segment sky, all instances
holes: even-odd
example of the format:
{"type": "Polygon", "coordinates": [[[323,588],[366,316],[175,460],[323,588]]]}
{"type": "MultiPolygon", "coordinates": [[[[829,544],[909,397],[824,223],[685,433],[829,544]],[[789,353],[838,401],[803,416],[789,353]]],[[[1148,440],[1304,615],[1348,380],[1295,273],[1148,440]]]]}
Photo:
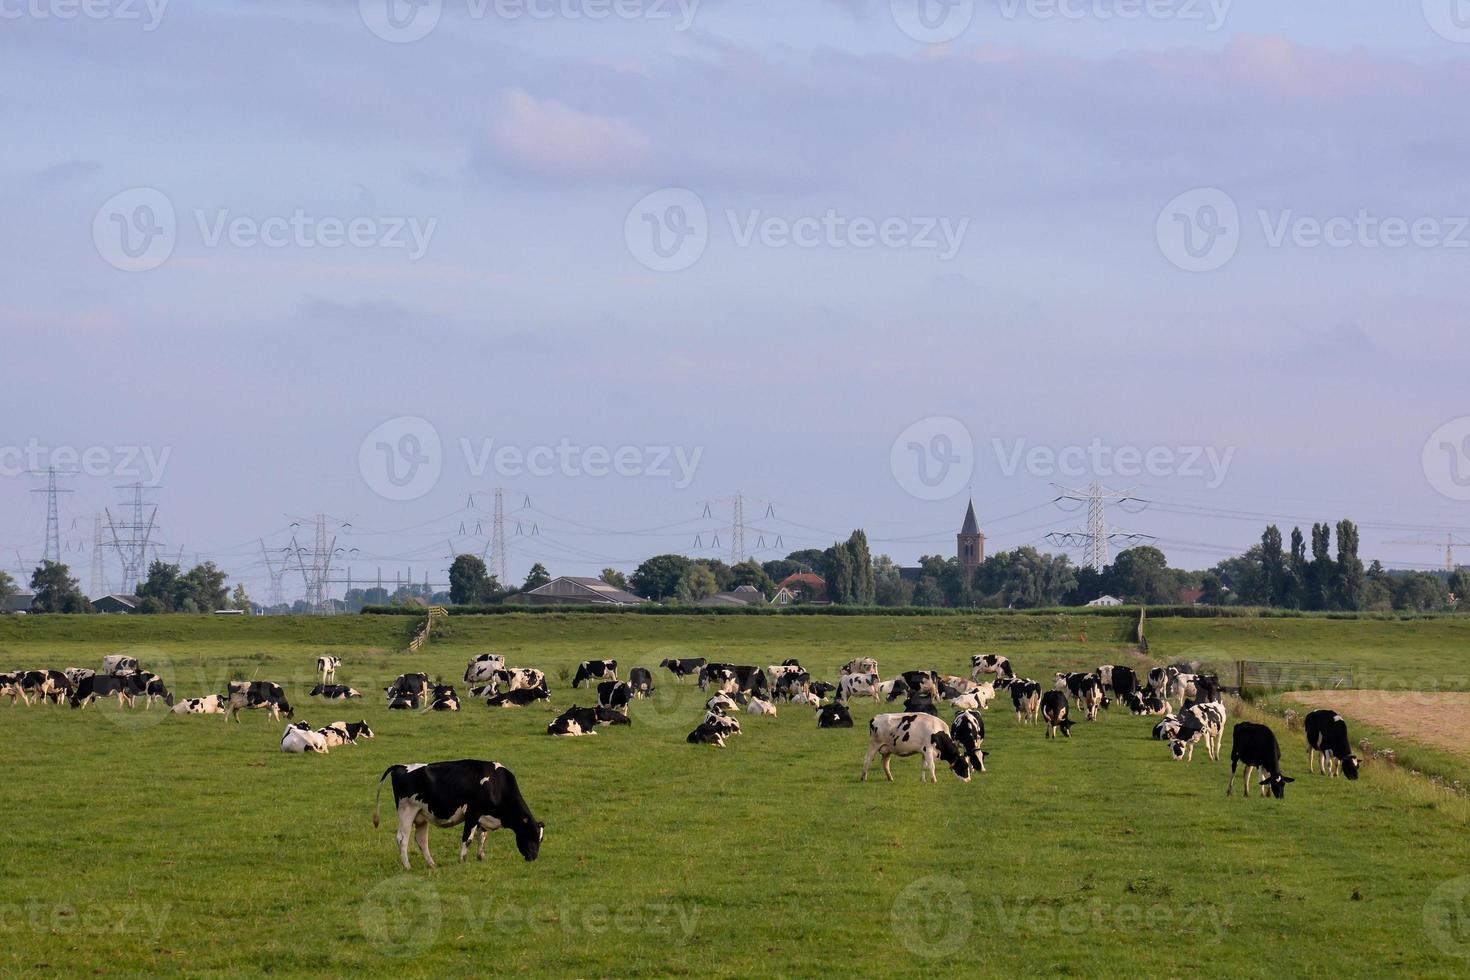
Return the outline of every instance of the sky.
{"type": "MultiPolygon", "coordinates": [[[[1257,541],[1265,522],[1359,521],[1364,555],[1397,567],[1440,568],[1447,534],[1470,545],[1470,428],[1465,323],[1470,294],[1470,6],[1465,0],[536,0],[0,0],[0,569],[28,571],[47,550],[45,469],[58,468],[59,551],[91,592],[95,522],[128,523],[125,484],[144,483],[159,556],[217,562],[261,600],[278,568],[287,600],[303,593],[297,546],[312,547],[318,513],[335,548],[332,590],[405,575],[442,583],[453,554],[491,551],[495,487],[503,488],[507,576],[517,583],[537,560],[556,574],[592,574],[666,551],[732,559],[737,499],[743,508],[744,554],[764,560],[866,530],[875,550],[904,563],[952,549],[970,495],[993,552],[1085,524],[1075,491],[1105,487],[1115,548],[1155,540],[1177,567],[1205,568],[1257,541]]],[[[103,587],[119,587],[116,552],[104,549],[103,587]]]]}

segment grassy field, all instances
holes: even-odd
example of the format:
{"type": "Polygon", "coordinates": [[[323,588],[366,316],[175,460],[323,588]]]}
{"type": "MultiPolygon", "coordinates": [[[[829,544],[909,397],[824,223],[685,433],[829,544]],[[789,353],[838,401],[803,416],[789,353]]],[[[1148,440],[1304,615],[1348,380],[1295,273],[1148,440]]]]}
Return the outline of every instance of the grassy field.
{"type": "MultiPolygon", "coordinates": [[[[965,785],[942,771],[939,785],[920,785],[916,760],[895,760],[896,783],[857,782],[874,702],[858,702],[854,731],[817,731],[810,711],[782,706],[778,718],[744,718],[746,732],[724,750],[685,745],[703,698],[656,671],[656,698],[633,706],[633,726],[569,741],[543,735],[552,710],[493,711],[471,701],[460,715],[387,713],[380,692],[396,673],[417,668],[458,680],[470,655],[491,649],[549,674],[556,709],[590,699],[558,675],[591,656],[654,667],[662,657],[701,656],[764,665],[794,656],[823,677],[855,654],[877,656],[884,674],[925,666],[961,672],[971,652],[1004,652],[1029,677],[1121,659],[1117,623],[1089,617],[607,617],[544,615],[451,618],[444,635],[412,657],[401,652],[417,622],[411,618],[253,619],[71,617],[0,619],[0,665],[93,667],[105,653],[131,652],[162,673],[178,697],[218,692],[232,676],[283,682],[302,721],[369,720],[379,738],[310,758],[279,753],[281,726],[255,714],[227,727],[220,716],[171,717],[161,711],[0,706],[0,728],[13,761],[0,814],[4,890],[0,890],[0,973],[158,972],[605,975],[934,975],[1178,973],[1463,976],[1470,967],[1470,806],[1399,772],[1371,766],[1357,783],[1306,776],[1301,736],[1277,727],[1291,784],[1285,802],[1224,797],[1229,761],[1177,763],[1147,735],[1153,721],[1114,711],[1053,744],[997,706],[986,714],[990,771],[965,785]],[[438,871],[399,869],[390,821],[375,831],[369,818],[376,781],[389,763],[462,758],[494,759],[512,768],[547,835],[538,863],[523,863],[508,835],[492,834],[489,860],[457,865],[458,831],[431,830],[438,871]],[[346,708],[305,698],[318,652],[344,656],[340,679],[368,695],[346,708]]],[[[1470,627],[1466,621],[1175,620],[1150,623],[1154,658],[1319,660],[1351,663],[1388,686],[1466,689],[1470,627]]]]}

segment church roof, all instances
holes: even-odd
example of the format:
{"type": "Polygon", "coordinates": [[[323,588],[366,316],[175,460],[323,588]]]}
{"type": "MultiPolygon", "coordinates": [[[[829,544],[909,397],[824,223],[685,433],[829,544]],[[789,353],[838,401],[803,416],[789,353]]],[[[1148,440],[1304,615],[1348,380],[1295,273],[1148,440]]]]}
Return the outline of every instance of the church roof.
{"type": "Polygon", "coordinates": [[[976,517],[973,506],[973,500],[971,500],[968,505],[962,528],[960,533],[966,535],[976,535],[980,533],[976,517]]]}

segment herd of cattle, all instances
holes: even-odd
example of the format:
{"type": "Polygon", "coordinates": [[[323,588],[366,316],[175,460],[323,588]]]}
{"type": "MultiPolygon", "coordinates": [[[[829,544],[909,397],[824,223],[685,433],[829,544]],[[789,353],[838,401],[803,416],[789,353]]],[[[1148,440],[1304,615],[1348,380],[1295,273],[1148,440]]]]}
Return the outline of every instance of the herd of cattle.
{"type": "MultiPolygon", "coordinates": [[[[1220,757],[1227,714],[1218,679],[1184,664],[1150,669],[1142,678],[1126,665],[1103,665],[1093,672],[1055,672],[1051,688],[1017,675],[1004,655],[973,655],[969,677],[910,669],[884,681],[873,658],[859,656],[841,667],[834,683],[814,679],[795,658],[764,668],[692,658],[663,660],[660,664],[680,684],[692,676],[705,698],[702,717],[686,741],[720,747],[743,730],[738,715],[775,716],[779,703],[812,709],[818,729],[853,728],[850,702],[861,697],[890,704],[903,698],[902,710],[873,717],[860,779],[865,780],[876,757],[891,781],[891,757],[920,756],[920,781],[935,781],[941,760],[962,781],[986,770],[984,711],[998,698],[1009,696],[1018,724],[1044,724],[1046,738],[1071,738],[1075,713],[1089,723],[1116,703],[1136,715],[1159,715],[1151,736],[1167,743],[1174,759],[1189,762],[1199,741],[1212,762],[1220,757]],[[939,715],[941,702],[954,712],[948,723],[939,715]]],[[[123,708],[162,700],[175,714],[222,714],[227,722],[252,709],[288,722],[281,739],[282,752],[317,752],[375,737],[367,722],[335,722],[319,729],[298,721],[281,685],[271,681],[231,680],[225,692],[176,701],[159,676],[142,668],[134,657],[103,657],[102,669],[32,670],[0,673],[0,696],[27,704],[66,701],[80,709],[103,697],[115,697],[123,708]]],[[[520,796],[513,774],[498,763],[472,761],[390,766],[378,783],[391,776],[399,818],[400,861],[408,868],[409,836],[413,836],[431,868],[426,826],[464,826],[461,861],[478,834],[481,858],[488,829],[512,828],[525,860],[535,860],[544,831],[520,796]]],[[[622,681],[616,660],[591,660],[580,663],[570,686],[595,690],[595,705],[569,707],[546,725],[549,736],[592,736],[602,725],[630,726],[629,704],[655,694],[652,671],[635,666],[622,681]]],[[[470,696],[494,708],[516,708],[551,700],[546,674],[535,668],[508,667],[502,655],[482,654],[469,661],[463,676],[470,696]]],[[[1243,763],[1247,796],[1253,769],[1258,771],[1260,794],[1281,798],[1292,779],[1281,772],[1279,743],[1270,727],[1242,721],[1232,728],[1230,796],[1238,767],[1243,763]]],[[[1317,710],[1304,718],[1310,768],[1356,780],[1359,770],[1344,720],[1332,710],[1317,710]]],[[[400,674],[384,691],[388,710],[460,711],[460,700],[454,686],[417,672],[400,674]]],[[[334,702],[362,698],[361,692],[335,682],[341,658],[321,656],[310,697],[334,702]]]]}

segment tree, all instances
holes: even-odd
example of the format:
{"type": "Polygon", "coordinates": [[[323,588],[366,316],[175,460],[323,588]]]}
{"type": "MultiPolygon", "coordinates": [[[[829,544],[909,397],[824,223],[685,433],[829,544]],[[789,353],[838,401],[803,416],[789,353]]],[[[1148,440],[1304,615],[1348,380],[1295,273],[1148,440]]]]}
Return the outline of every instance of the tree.
{"type": "Polygon", "coordinates": [[[1306,568],[1303,608],[1310,610],[1325,610],[1331,608],[1333,580],[1336,566],[1329,554],[1331,528],[1325,523],[1314,523],[1311,532],[1311,548],[1312,558],[1306,568]]]}
{"type": "Polygon", "coordinates": [[[364,606],[373,605],[384,605],[388,604],[390,597],[386,589],[381,587],[373,587],[363,590],[363,602],[364,606]]]}
{"type": "Polygon", "coordinates": [[[145,601],[139,607],[139,612],[150,613],[162,613],[175,611],[177,606],[180,572],[179,566],[155,559],[149,566],[147,578],[138,586],[136,594],[145,601]]]}
{"type": "Polygon", "coordinates": [[[718,583],[712,570],[704,563],[692,563],[681,578],[676,590],[677,598],[682,602],[693,603],[712,595],[718,590],[718,583]]]}
{"type": "Polygon", "coordinates": [[[3,599],[15,593],[16,591],[14,580],[8,573],[0,570],[0,599],[3,599]]]}
{"type": "Polygon", "coordinates": [[[878,606],[897,607],[911,604],[913,599],[913,587],[903,580],[899,567],[888,555],[882,555],[875,559],[873,564],[874,578],[874,601],[878,606]]]}
{"type": "Polygon", "coordinates": [[[1281,606],[1286,590],[1286,563],[1282,548],[1282,537],[1278,528],[1273,524],[1268,526],[1262,536],[1261,545],[1262,588],[1264,603],[1269,606],[1281,606]]]}
{"type": "MultiPolygon", "coordinates": [[[[1449,578],[1448,587],[1454,598],[1457,608],[1463,608],[1463,604],[1470,593],[1470,570],[1459,568],[1449,578]]],[[[4,595],[3,583],[0,583],[0,596],[4,595]]]]}
{"type": "Polygon", "coordinates": [[[870,605],[874,604],[875,584],[871,556],[865,532],[861,529],[855,529],[845,545],[851,559],[853,572],[853,602],[860,605],[870,605]]]}
{"type": "Polygon", "coordinates": [[[680,581],[691,563],[689,559],[682,555],[666,554],[649,558],[639,565],[630,579],[630,585],[634,593],[644,598],[658,601],[675,596],[680,581]]]}
{"type": "Polygon", "coordinates": [[[499,589],[497,581],[488,572],[484,561],[476,555],[462,554],[455,557],[449,571],[449,598],[452,605],[475,605],[490,602],[499,589]]]}
{"type": "Polygon", "coordinates": [[[800,566],[796,571],[809,572],[827,578],[826,553],[818,549],[803,549],[789,553],[786,560],[793,562],[800,566]]]}
{"type": "Polygon", "coordinates": [[[828,570],[826,577],[828,596],[830,601],[836,604],[852,604],[855,600],[855,568],[853,558],[845,543],[838,542],[828,549],[824,556],[828,570]]]}
{"type": "Polygon", "coordinates": [[[790,576],[807,570],[803,564],[789,559],[777,559],[763,563],[762,569],[773,582],[779,583],[790,576]]]}
{"type": "Polygon", "coordinates": [[[914,606],[925,607],[936,607],[944,605],[944,595],[939,586],[937,579],[929,575],[921,575],[913,590],[912,602],[914,606]]]}
{"type": "Polygon", "coordinates": [[[1339,521],[1336,527],[1337,542],[1338,546],[1334,579],[1334,601],[1338,609],[1355,610],[1362,608],[1366,583],[1364,567],[1358,555],[1359,541],[1358,530],[1351,520],[1344,519],[1339,521]]]}
{"type": "Polygon", "coordinates": [[[32,576],[30,586],[35,596],[31,606],[32,612],[45,613],[85,613],[91,611],[90,603],[80,590],[78,581],[71,576],[67,565],[47,560],[37,567],[32,576]]]}
{"type": "Polygon", "coordinates": [[[247,614],[251,613],[252,609],[252,604],[247,592],[246,588],[243,583],[237,583],[232,595],[231,602],[232,608],[239,610],[247,614]]]}
{"type": "Polygon", "coordinates": [[[1149,604],[1158,604],[1176,601],[1177,595],[1174,579],[1170,573],[1164,553],[1157,548],[1150,546],[1140,546],[1122,551],[1116,557],[1109,571],[1113,584],[1120,596],[1134,602],[1149,604]]]}
{"type": "Polygon", "coordinates": [[[1424,572],[1408,572],[1393,578],[1393,604],[1396,609],[1421,612],[1436,611],[1445,608],[1448,603],[1448,596],[1444,581],[1439,576],[1424,572]]]}
{"type": "Polygon", "coordinates": [[[600,574],[600,581],[615,588],[625,591],[629,591],[629,584],[627,578],[622,572],[612,568],[604,568],[600,574]]]}
{"type": "Polygon", "coordinates": [[[534,563],[526,578],[522,588],[523,591],[529,591],[546,584],[552,580],[548,571],[540,562],[534,563]]]}
{"type": "Polygon", "coordinates": [[[769,599],[776,591],[776,585],[765,571],[763,567],[753,559],[748,559],[733,566],[732,571],[732,589],[744,585],[752,586],[759,590],[769,599]]]}
{"type": "Polygon", "coordinates": [[[212,561],[196,566],[179,579],[175,607],[176,611],[187,613],[210,613],[228,607],[227,573],[219,570],[212,561]]]}
{"type": "Polygon", "coordinates": [[[716,591],[727,591],[734,587],[734,573],[730,566],[721,560],[716,558],[695,559],[695,563],[703,565],[711,571],[716,583],[716,591]]]}

